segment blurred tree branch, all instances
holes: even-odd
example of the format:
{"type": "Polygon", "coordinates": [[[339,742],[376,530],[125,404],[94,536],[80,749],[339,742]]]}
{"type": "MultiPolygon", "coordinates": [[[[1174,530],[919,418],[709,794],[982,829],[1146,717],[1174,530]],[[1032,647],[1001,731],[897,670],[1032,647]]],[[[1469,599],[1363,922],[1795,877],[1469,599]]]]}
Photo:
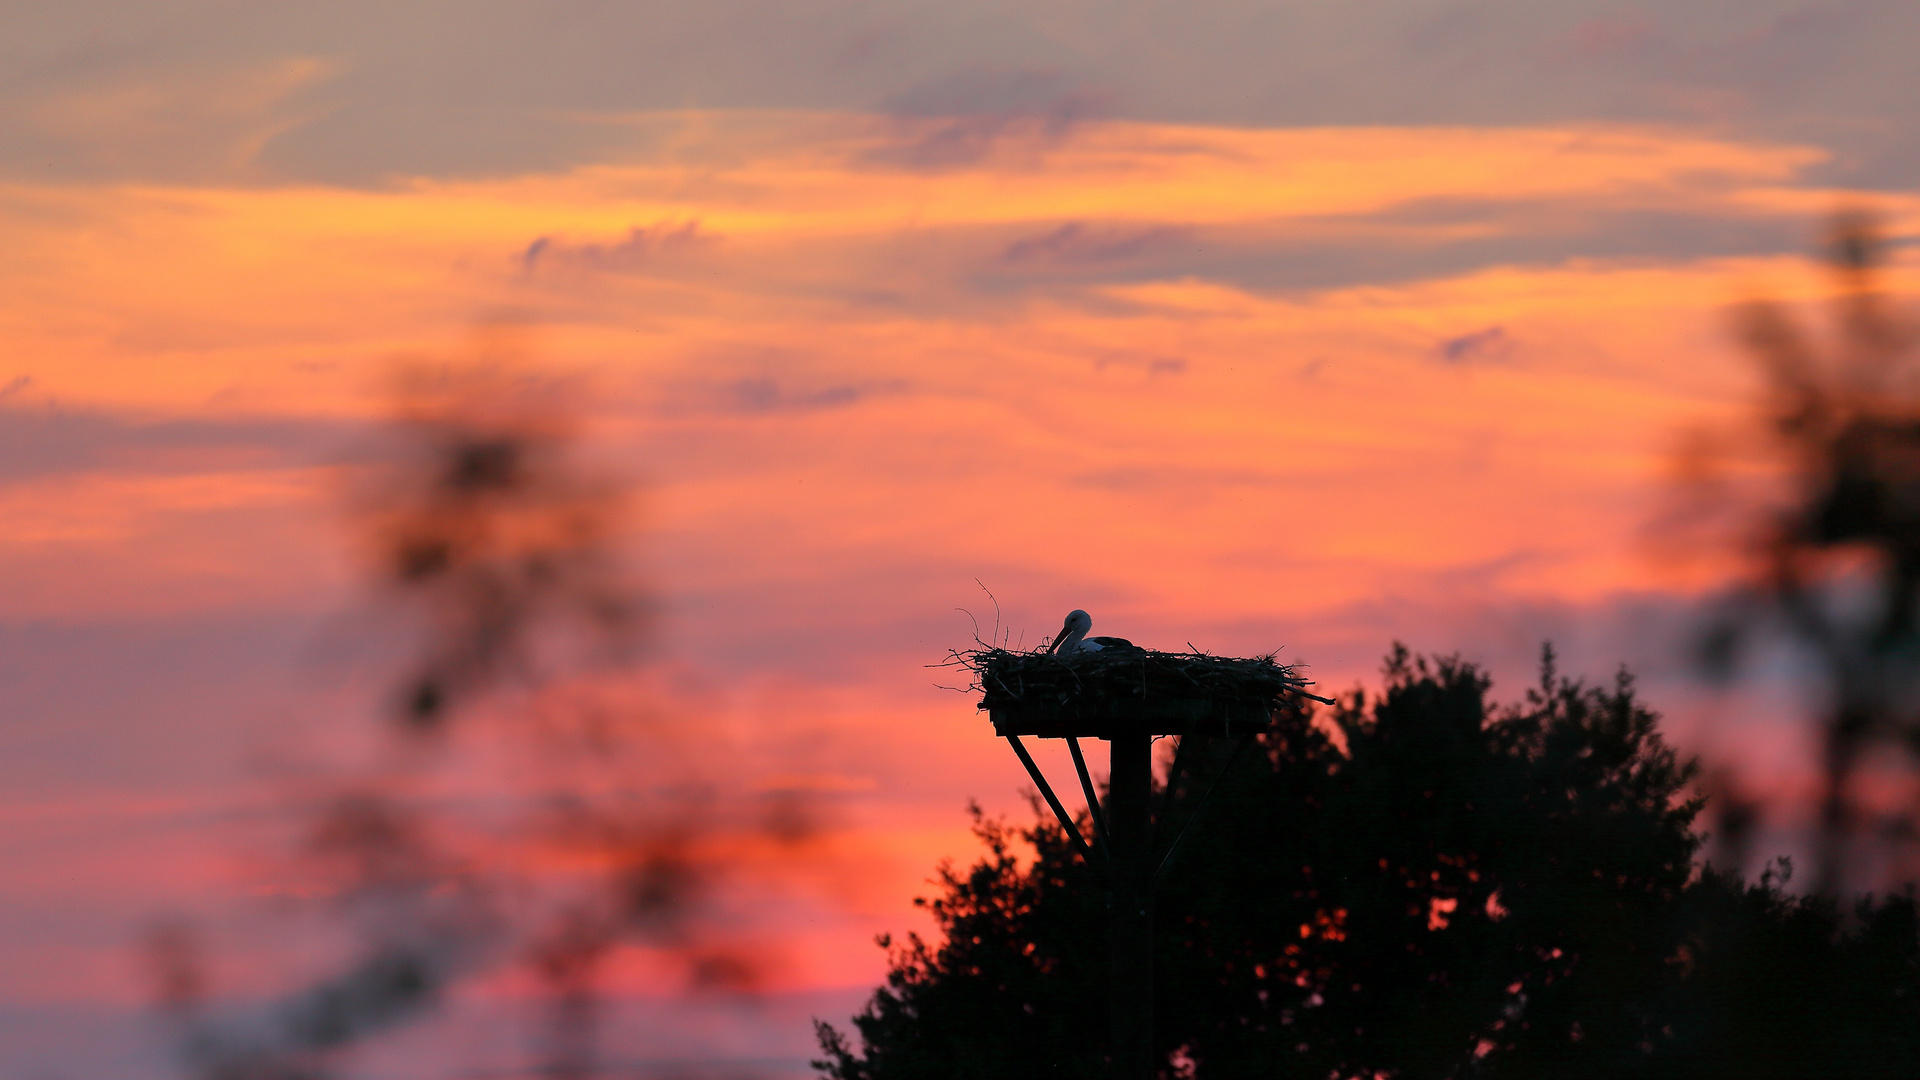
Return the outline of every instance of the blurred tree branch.
{"type": "MultiPolygon", "coordinates": [[[[567,1080],[599,1076],[600,985],[616,948],[638,942],[678,959],[689,989],[735,993],[755,987],[759,962],[709,917],[730,851],[711,834],[741,825],[661,783],[671,721],[600,715],[624,706],[501,695],[512,686],[541,692],[553,679],[596,668],[620,677],[641,654],[648,606],[617,551],[630,502],[626,487],[582,464],[575,413],[553,393],[504,371],[452,368],[408,373],[379,455],[350,496],[356,534],[392,616],[413,633],[389,708],[397,759],[350,777],[320,803],[292,867],[358,935],[356,950],[329,976],[285,993],[251,1021],[212,1010],[204,957],[189,926],[156,929],[147,945],[157,1002],[179,1033],[183,1064],[202,1080],[292,1080],[332,1075],[347,1047],[428,1012],[462,982],[517,967],[547,990],[536,1071],[567,1080]],[[457,738],[483,715],[505,717],[502,739],[544,741],[537,752],[511,755],[534,782],[524,790],[495,792],[494,825],[481,826],[418,784],[428,769],[458,770],[457,738]]],[[[782,844],[806,839],[777,823],[763,828],[782,844]]]]}
{"type": "Polygon", "coordinates": [[[1882,286],[1887,245],[1873,217],[1858,211],[1837,215],[1826,248],[1835,283],[1832,339],[1821,344],[1776,302],[1754,301],[1739,313],[1740,338],[1765,378],[1761,414],[1769,452],[1789,470],[1787,501],[1750,521],[1749,548],[1753,567],[1747,583],[1710,622],[1702,639],[1701,657],[1709,672],[1727,677],[1769,628],[1781,630],[1812,657],[1824,680],[1828,701],[1822,719],[1822,782],[1815,889],[1830,894],[1846,887],[1864,829],[1857,793],[1862,757],[1875,747],[1920,749],[1920,384],[1915,364],[1916,326],[1894,307],[1882,286]]]}

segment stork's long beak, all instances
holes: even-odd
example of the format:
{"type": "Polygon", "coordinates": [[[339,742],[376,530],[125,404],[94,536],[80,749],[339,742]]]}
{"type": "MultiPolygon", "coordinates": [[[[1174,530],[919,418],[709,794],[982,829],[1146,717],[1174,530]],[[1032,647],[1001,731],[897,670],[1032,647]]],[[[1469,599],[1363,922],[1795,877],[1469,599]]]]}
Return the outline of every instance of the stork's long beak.
{"type": "Polygon", "coordinates": [[[1048,647],[1048,653],[1057,653],[1061,644],[1068,635],[1070,628],[1070,620],[1063,623],[1063,627],[1056,635],[1048,647]]]}

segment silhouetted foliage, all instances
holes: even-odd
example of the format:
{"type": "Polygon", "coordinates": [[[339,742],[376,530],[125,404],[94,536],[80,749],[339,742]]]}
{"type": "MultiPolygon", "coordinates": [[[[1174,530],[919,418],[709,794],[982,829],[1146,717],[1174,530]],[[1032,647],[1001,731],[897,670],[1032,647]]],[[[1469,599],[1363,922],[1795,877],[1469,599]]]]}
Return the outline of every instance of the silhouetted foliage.
{"type": "Polygon", "coordinates": [[[1688,891],[1678,917],[1685,929],[1670,988],[1651,1010],[1659,1026],[1656,1050],[1644,1075],[1657,1079],[1787,1080],[1823,1076],[1892,1080],[1913,1076],[1920,1053],[1920,910],[1911,891],[1882,898],[1860,898],[1849,911],[1826,895],[1794,896],[1783,889],[1789,875],[1769,867],[1755,884],[1729,874],[1709,872],[1688,891]]]}
{"type": "MultiPolygon", "coordinates": [[[[1357,691],[1330,711],[1294,716],[1233,770],[1156,906],[1156,1036],[1170,1076],[1639,1076],[1683,1059],[1702,1076],[1721,1042],[1758,1022],[1752,1008],[1719,999],[1719,984],[1783,962],[1803,945],[1829,978],[1858,974],[1840,955],[1869,955],[1869,941],[1903,942],[1856,992],[1875,999],[1891,1030],[1914,1018],[1915,954],[1909,901],[1874,908],[1850,946],[1835,946],[1841,923],[1830,907],[1787,899],[1773,879],[1748,889],[1729,877],[1696,874],[1694,768],[1666,747],[1626,675],[1602,689],[1557,677],[1549,652],[1540,683],[1516,706],[1494,707],[1485,676],[1459,659],[1425,660],[1398,648],[1387,661],[1385,692],[1370,700],[1357,691]]],[[[1018,832],[973,811],[987,857],[963,873],[944,865],[930,908],[941,936],[890,947],[889,977],[854,1023],[861,1044],[820,1023],[823,1074],[836,1080],[919,1080],[1029,1076],[1105,1076],[1105,888],[1048,817],[1018,832]],[[1023,840],[1034,855],[1024,866],[1015,854],[1023,840]]],[[[1787,1001],[1814,991],[1774,980],[1755,1000],[1787,1001]]],[[[1833,1038],[1867,1037],[1858,1024],[1833,1038]]]]}

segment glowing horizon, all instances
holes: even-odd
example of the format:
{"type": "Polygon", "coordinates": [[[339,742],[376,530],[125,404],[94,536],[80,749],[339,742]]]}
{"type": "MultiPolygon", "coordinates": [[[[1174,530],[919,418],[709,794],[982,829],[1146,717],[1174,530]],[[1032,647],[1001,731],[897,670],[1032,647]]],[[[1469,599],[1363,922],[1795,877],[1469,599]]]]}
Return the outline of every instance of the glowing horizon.
{"type": "MultiPolygon", "coordinates": [[[[920,925],[908,901],[939,857],[968,858],[961,799],[1007,810],[1024,780],[963,699],[933,688],[944,649],[967,640],[990,586],[1009,630],[1033,645],[1072,606],[1136,641],[1249,652],[1285,647],[1335,690],[1366,676],[1392,637],[1488,660],[1504,675],[1558,626],[1607,626],[1572,647],[1588,676],[1628,658],[1681,685],[1659,642],[1632,633],[1635,605],[1671,615],[1724,579],[1724,568],[1682,574],[1648,556],[1644,540],[1681,430],[1743,417],[1752,386],[1724,327],[1727,306],[1758,291],[1812,303],[1826,286],[1802,254],[1696,245],[1683,230],[1770,228],[1804,236],[1849,195],[1804,178],[1825,151],[1646,125],[1260,128],[1107,121],[1002,125],[958,160],[940,157],[947,125],[849,113],[698,110],[627,118],[647,139],[601,164],[473,179],[419,179],[385,186],[0,183],[0,230],[24,256],[0,271],[13,367],[0,369],[0,417],[23,452],[0,486],[0,619],[19,628],[131,628],[129,640],[255,625],[285,629],[269,664],[186,691],[195,671],[142,671],[132,697],[99,697],[87,730],[165,744],[168,718],[196,710],[187,745],[217,752],[188,776],[129,752],[98,773],[63,732],[54,690],[32,698],[26,740],[53,771],[0,807],[0,836],[43,847],[47,820],[94,840],[8,882],[0,903],[39,917],[75,902],[96,922],[139,915],[111,886],[138,862],[157,902],[186,910],[248,879],[219,846],[272,833],[228,820],[271,803],[260,756],[350,760],[357,746],[328,727],[370,720],[381,689],[377,657],[303,676],[302,643],[361,598],[338,502],[400,364],[491,362],[568,387],[596,459],[640,483],[634,557],[662,606],[653,700],[707,723],[746,781],[835,792],[829,873],[802,877],[818,926],[756,913],[793,951],[774,983],[798,990],[872,982],[883,967],[871,933],[920,925]],[[110,839],[130,821],[166,839],[153,845],[110,839]],[[135,698],[156,701],[155,716],[114,714],[135,698]]],[[[124,957],[105,934],[21,942],[0,993],[31,1000],[129,1000],[124,957]]],[[[50,686],[87,679],[84,633],[47,675],[50,686]]],[[[1920,222],[1914,195],[1874,195],[1899,234],[1920,222]]],[[[1792,745],[1775,731],[1761,774],[1788,784],[1792,745]]],[[[1681,714],[1691,746],[1719,738],[1681,714]]],[[[1908,258],[1889,280],[1920,292],[1908,258]]]]}

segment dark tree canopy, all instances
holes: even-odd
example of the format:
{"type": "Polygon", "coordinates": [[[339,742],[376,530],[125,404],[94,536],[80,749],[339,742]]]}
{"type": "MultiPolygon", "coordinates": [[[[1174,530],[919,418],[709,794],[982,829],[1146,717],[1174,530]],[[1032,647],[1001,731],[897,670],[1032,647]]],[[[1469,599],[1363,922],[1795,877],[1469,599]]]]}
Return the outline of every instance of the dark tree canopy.
{"type": "MultiPolygon", "coordinates": [[[[1693,768],[1666,746],[1624,672],[1606,689],[1557,677],[1548,653],[1540,683],[1517,705],[1495,707],[1483,673],[1459,659],[1418,659],[1396,647],[1379,697],[1356,693],[1320,716],[1294,715],[1231,771],[1156,904],[1156,1036],[1171,1075],[1342,1077],[1721,1076],[1722,1045],[1831,980],[1856,980],[1844,1003],[1822,1002],[1823,1016],[1845,1008],[1848,1031],[1878,1024],[1848,1075],[1879,1076],[1876,1065],[1910,1070],[1920,1019],[1912,900],[1869,905],[1848,921],[1829,903],[1789,899],[1772,876],[1752,887],[1695,865],[1693,768]]],[[[891,945],[889,978],[854,1022],[860,1044],[822,1023],[823,1074],[836,1080],[1105,1076],[1105,888],[1049,818],[1018,831],[973,812],[988,855],[964,873],[944,865],[931,908],[942,940],[891,945]]],[[[1756,1053],[1740,1076],[1804,1076],[1756,1053]]],[[[1751,1044],[1772,1046],[1789,1037],[1782,1026],[1751,1044]]]]}

